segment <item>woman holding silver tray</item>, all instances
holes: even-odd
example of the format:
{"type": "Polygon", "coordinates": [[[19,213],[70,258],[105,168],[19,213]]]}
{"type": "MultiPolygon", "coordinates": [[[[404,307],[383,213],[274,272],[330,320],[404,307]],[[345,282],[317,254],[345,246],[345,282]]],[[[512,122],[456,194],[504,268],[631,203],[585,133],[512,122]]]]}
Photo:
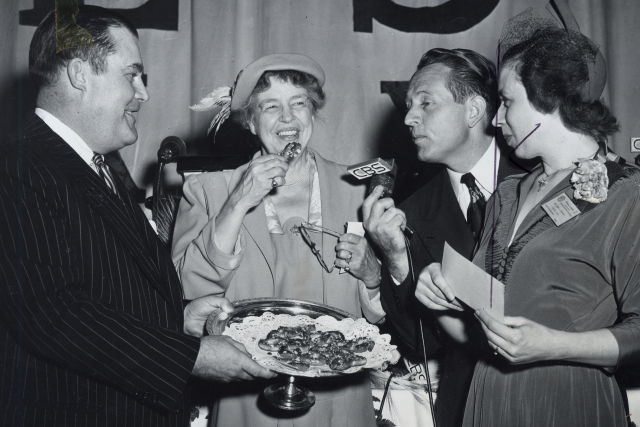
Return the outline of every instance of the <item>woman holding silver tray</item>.
{"type": "MultiPolygon", "coordinates": [[[[309,147],[317,111],[324,106],[324,72],[316,62],[306,56],[294,54],[266,55],[250,64],[239,73],[233,88],[217,88],[192,109],[203,111],[223,107],[210,126],[217,127],[230,115],[260,139],[261,148],[249,163],[235,170],[190,176],[186,181],[174,231],[172,255],[188,299],[210,294],[224,296],[233,301],[263,297],[290,298],[329,305],[376,323],[384,315],[377,299],[380,279],[380,267],[365,239],[354,234],[341,233],[347,221],[359,221],[358,212],[365,195],[365,187],[348,184],[346,167],[324,159],[309,147]]],[[[306,412],[282,414],[260,403],[259,395],[265,384],[256,382],[234,386],[222,396],[213,411],[217,426],[277,426],[282,416],[292,426],[375,426],[368,373],[361,373],[309,383],[316,396],[316,405],[306,412]]]]}

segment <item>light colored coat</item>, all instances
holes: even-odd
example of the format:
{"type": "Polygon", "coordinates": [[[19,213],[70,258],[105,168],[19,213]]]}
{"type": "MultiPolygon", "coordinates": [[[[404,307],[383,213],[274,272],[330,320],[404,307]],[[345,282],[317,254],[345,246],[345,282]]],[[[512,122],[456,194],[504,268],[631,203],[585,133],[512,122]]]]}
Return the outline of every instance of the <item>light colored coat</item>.
{"type": "MultiPolygon", "coordinates": [[[[225,296],[232,301],[260,297],[273,297],[275,290],[274,274],[275,258],[267,226],[264,204],[260,203],[245,216],[239,237],[236,243],[235,254],[231,255],[223,253],[217,248],[213,240],[217,215],[231,192],[241,179],[249,164],[232,171],[215,172],[189,176],[184,185],[184,196],[180,204],[174,231],[172,257],[184,287],[186,298],[194,298],[209,294],[225,296]]],[[[365,195],[366,185],[355,185],[345,166],[329,161],[315,153],[320,185],[323,227],[342,232],[347,221],[359,221],[361,205],[365,195]]],[[[338,274],[337,268],[330,274],[323,270],[324,294],[322,303],[345,310],[357,317],[365,316],[371,322],[378,322],[382,316],[371,304],[369,293],[363,283],[348,274],[338,274]]],[[[336,238],[324,234],[321,249],[324,258],[330,263],[335,257],[336,238]]]]}

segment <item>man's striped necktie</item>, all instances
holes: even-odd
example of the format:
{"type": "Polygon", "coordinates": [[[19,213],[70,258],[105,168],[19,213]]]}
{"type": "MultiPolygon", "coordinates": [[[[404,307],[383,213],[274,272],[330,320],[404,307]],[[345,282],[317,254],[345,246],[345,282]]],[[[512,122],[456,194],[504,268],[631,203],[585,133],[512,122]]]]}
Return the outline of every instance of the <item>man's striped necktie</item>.
{"type": "Polygon", "coordinates": [[[467,173],[461,176],[461,183],[467,186],[469,190],[471,199],[467,212],[467,221],[476,240],[479,239],[484,220],[484,215],[486,207],[486,202],[483,194],[478,186],[477,186],[475,178],[471,173],[467,173]]]}
{"type": "Polygon", "coordinates": [[[109,188],[115,195],[119,197],[118,191],[108,165],[104,161],[104,156],[100,154],[94,153],[92,160],[97,169],[100,176],[105,182],[109,188]]]}

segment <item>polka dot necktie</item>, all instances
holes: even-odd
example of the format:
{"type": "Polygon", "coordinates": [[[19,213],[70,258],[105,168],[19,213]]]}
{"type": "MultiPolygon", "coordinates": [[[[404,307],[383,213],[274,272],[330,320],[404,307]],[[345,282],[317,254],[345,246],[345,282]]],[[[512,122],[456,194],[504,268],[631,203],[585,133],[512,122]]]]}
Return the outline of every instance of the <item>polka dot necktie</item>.
{"type": "Polygon", "coordinates": [[[482,193],[476,183],[475,177],[470,173],[466,173],[461,178],[461,183],[468,187],[471,198],[471,200],[467,210],[467,222],[476,239],[478,239],[483,225],[485,208],[486,208],[486,202],[482,193]]]}
{"type": "Polygon", "coordinates": [[[108,165],[104,161],[104,156],[100,154],[94,153],[92,160],[94,164],[97,168],[100,176],[105,182],[109,188],[115,195],[119,197],[118,191],[108,165]]]}

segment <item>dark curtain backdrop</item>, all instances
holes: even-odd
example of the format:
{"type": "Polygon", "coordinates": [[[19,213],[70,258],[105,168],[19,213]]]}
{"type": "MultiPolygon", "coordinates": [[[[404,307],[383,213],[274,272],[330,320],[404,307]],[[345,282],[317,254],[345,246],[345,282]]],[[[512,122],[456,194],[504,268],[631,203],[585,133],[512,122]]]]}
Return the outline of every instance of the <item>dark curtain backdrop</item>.
{"type": "MultiPolygon", "coordinates": [[[[165,136],[176,135],[187,141],[190,153],[208,153],[212,142],[204,136],[213,113],[193,113],[187,108],[219,85],[231,85],[238,71],[261,55],[278,52],[294,52],[306,54],[319,62],[326,72],[328,102],[314,131],[312,146],[327,158],[349,164],[399,149],[406,131],[391,96],[396,82],[409,80],[422,53],[433,47],[473,49],[495,60],[497,44],[504,21],[532,6],[544,16],[550,16],[544,8],[548,0],[87,0],[83,3],[121,9],[140,29],[140,40],[151,98],[139,113],[139,142],[120,152],[136,183],[142,187],[149,186],[151,171],[160,142],[165,136]]],[[[640,136],[637,114],[640,109],[640,85],[637,80],[640,67],[640,0],[568,0],[582,30],[600,46],[608,64],[609,80],[603,96],[621,122],[621,131],[612,140],[613,149],[630,159],[630,138],[640,136]]],[[[27,75],[28,46],[36,25],[45,13],[53,8],[54,0],[4,0],[0,15],[0,94],[2,101],[1,130],[4,134],[18,127],[25,111],[34,107],[27,75]]],[[[169,170],[167,178],[177,184],[178,178],[169,170]]]]}

